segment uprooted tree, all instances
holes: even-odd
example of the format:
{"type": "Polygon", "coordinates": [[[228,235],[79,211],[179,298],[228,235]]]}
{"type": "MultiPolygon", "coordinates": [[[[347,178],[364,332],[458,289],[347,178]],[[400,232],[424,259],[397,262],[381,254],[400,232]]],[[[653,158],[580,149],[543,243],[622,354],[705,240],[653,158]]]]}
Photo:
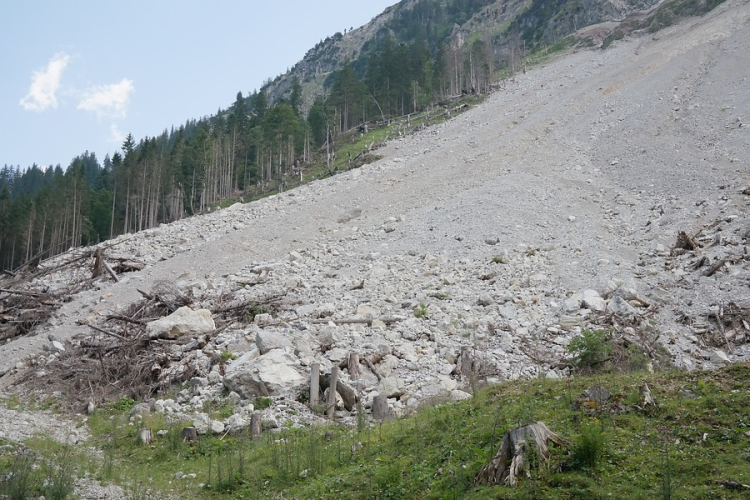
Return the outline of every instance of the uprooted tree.
{"type": "Polygon", "coordinates": [[[528,469],[531,454],[546,462],[550,458],[549,445],[551,443],[567,448],[571,445],[569,441],[554,433],[542,421],[538,422],[509,430],[505,432],[499,449],[491,461],[479,473],[476,478],[476,484],[500,485],[505,484],[515,487],[519,475],[528,469]]]}

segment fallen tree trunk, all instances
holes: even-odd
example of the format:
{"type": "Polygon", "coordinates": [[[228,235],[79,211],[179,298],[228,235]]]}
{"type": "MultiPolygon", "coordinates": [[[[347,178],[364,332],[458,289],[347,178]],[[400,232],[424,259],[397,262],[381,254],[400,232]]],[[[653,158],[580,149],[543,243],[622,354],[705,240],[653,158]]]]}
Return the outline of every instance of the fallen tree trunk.
{"type": "Polygon", "coordinates": [[[390,324],[402,321],[406,318],[398,317],[381,317],[377,318],[345,318],[337,319],[331,318],[315,319],[310,322],[313,324],[324,324],[333,323],[337,325],[356,324],[364,324],[371,326],[374,320],[380,321],[386,324],[390,324]]]}
{"type": "Polygon", "coordinates": [[[712,276],[725,265],[726,262],[723,258],[715,263],[709,268],[703,272],[704,276],[708,277],[712,276]]]}
{"type": "Polygon", "coordinates": [[[482,469],[477,476],[476,483],[481,484],[497,485],[506,484],[512,486],[516,486],[518,476],[527,469],[526,465],[530,454],[535,453],[537,457],[544,461],[548,460],[550,455],[548,446],[549,442],[568,448],[571,443],[553,432],[542,422],[538,421],[536,423],[516,428],[505,432],[500,448],[489,464],[482,469]]]}

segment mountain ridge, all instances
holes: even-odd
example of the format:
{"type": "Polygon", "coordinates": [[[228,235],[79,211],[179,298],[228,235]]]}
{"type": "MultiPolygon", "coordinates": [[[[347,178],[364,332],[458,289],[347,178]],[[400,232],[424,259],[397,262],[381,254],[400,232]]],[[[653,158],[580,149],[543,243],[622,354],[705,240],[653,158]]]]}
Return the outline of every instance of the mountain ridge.
{"type": "MultiPolygon", "coordinates": [[[[529,49],[543,43],[551,45],[582,28],[595,24],[610,21],[618,23],[634,13],[650,10],[663,4],[665,0],[596,0],[555,2],[553,7],[526,0],[496,0],[475,2],[480,7],[473,7],[468,18],[458,23],[446,22],[447,26],[441,27],[447,32],[436,43],[461,51],[470,39],[481,36],[491,41],[495,55],[499,57],[508,50],[512,31],[529,43],[529,49]],[[557,10],[552,14],[547,11],[550,7],[557,10]]],[[[305,99],[304,109],[309,109],[315,99],[324,95],[326,91],[326,79],[347,61],[364,68],[366,61],[377,49],[377,40],[386,37],[392,37],[395,43],[413,43],[414,39],[404,41],[403,29],[394,28],[394,23],[422,5],[439,7],[446,3],[438,0],[405,0],[389,8],[365,25],[343,34],[337,33],[327,38],[312,49],[286,73],[278,76],[261,88],[273,101],[289,95],[291,84],[295,78],[302,82],[305,99]]],[[[432,45],[431,50],[434,54],[438,48],[432,45]]]]}

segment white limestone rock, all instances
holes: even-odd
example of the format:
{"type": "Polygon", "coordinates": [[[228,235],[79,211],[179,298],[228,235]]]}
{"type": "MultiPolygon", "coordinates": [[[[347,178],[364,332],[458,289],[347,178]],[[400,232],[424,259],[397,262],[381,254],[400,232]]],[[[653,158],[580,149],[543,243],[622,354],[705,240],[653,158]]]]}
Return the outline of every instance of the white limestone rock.
{"type": "Polygon", "coordinates": [[[307,377],[301,374],[299,370],[299,360],[291,353],[278,349],[274,349],[259,357],[252,358],[256,353],[249,353],[240,357],[227,367],[223,382],[228,389],[236,392],[246,399],[252,399],[258,396],[292,395],[300,387],[307,382],[307,377]]]}
{"type": "Polygon", "coordinates": [[[170,315],[150,323],[146,326],[147,333],[151,339],[161,338],[162,339],[174,340],[186,336],[191,336],[203,334],[213,331],[216,327],[211,312],[207,309],[192,310],[190,307],[185,306],[178,309],[170,315]]]}
{"type": "Polygon", "coordinates": [[[597,291],[589,289],[590,290],[585,290],[582,294],[582,302],[585,307],[594,311],[599,312],[603,312],[606,308],[606,304],[605,300],[601,297],[597,291]]]}
{"type": "Polygon", "coordinates": [[[284,335],[277,331],[271,330],[258,330],[256,334],[256,345],[259,350],[261,355],[263,355],[275,349],[279,349],[292,348],[292,343],[284,335]]]}

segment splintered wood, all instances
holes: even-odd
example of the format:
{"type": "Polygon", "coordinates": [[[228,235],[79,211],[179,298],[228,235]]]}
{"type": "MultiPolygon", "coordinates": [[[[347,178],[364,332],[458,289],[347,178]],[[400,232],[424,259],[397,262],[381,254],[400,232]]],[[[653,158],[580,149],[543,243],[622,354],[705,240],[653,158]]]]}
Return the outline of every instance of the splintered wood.
{"type": "Polygon", "coordinates": [[[689,236],[685,231],[679,231],[677,239],[674,249],[681,249],[689,251],[693,251],[700,246],[696,241],[694,237],[689,236]]]}
{"type": "Polygon", "coordinates": [[[248,310],[262,308],[273,311],[280,296],[259,297],[251,301],[233,302],[226,296],[217,297],[212,311],[217,326],[213,331],[199,335],[190,335],[174,340],[148,338],[146,327],[150,322],[169,315],[180,307],[194,303],[194,297],[182,292],[171,282],[157,282],[149,293],[141,291],[143,299],[131,305],[127,310],[108,316],[102,323],[88,325],[92,332],[87,335],[81,335],[59,355],[56,361],[45,366],[46,377],[27,376],[27,381],[46,391],[57,390],[68,395],[72,403],[78,403],[111,401],[124,397],[143,399],[167,389],[174,384],[185,382],[196,376],[207,376],[213,366],[221,361],[206,355],[203,350],[215,336],[236,322],[245,321],[253,314],[248,310]]]}
{"type": "MultiPolygon", "coordinates": [[[[41,265],[38,257],[33,259],[14,272],[6,271],[0,279],[0,342],[29,334],[38,326],[46,323],[58,308],[75,294],[88,289],[100,279],[119,280],[115,271],[105,260],[104,246],[99,248],[80,249],[41,265]],[[64,279],[44,281],[56,273],[62,274],[64,279]],[[49,284],[58,280],[53,292],[49,284]]],[[[143,264],[131,262],[131,266],[143,268],[143,264]]]]}
{"type": "Polygon", "coordinates": [[[505,432],[499,449],[493,459],[478,474],[476,480],[477,484],[499,485],[504,484],[512,486],[516,486],[519,476],[528,469],[529,457],[533,454],[545,462],[550,458],[549,444],[553,443],[563,447],[570,447],[571,443],[550,430],[542,421],[535,423],[510,430],[505,432]]]}

